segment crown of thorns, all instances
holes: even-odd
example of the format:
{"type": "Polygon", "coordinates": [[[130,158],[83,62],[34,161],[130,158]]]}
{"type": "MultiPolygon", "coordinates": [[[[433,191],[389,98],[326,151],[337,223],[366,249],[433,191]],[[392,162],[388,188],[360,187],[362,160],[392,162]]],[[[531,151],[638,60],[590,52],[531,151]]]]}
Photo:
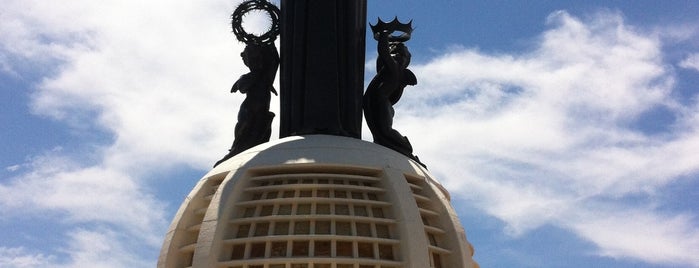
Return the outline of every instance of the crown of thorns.
{"type": "Polygon", "coordinates": [[[231,23],[233,31],[239,41],[249,44],[255,44],[259,45],[266,44],[270,44],[274,42],[279,34],[279,23],[280,11],[278,7],[264,0],[249,0],[240,4],[235,10],[231,16],[231,23]],[[251,33],[246,32],[242,25],[243,18],[249,11],[258,10],[266,12],[271,20],[271,24],[267,32],[260,35],[256,35],[251,33]]]}
{"type": "Polygon", "coordinates": [[[378,34],[382,32],[386,32],[390,34],[389,41],[400,42],[404,42],[409,40],[414,29],[412,27],[412,19],[406,24],[399,21],[396,16],[393,20],[387,23],[378,18],[378,22],[374,25],[370,25],[371,29],[374,34],[375,39],[378,38],[378,34]],[[393,35],[397,32],[400,35],[393,35]]]}

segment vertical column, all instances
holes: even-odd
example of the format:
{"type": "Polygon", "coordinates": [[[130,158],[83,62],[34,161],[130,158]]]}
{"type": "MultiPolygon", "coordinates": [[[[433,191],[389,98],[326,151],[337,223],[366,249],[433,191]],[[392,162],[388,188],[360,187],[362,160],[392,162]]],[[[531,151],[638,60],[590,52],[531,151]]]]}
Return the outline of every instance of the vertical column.
{"type": "Polygon", "coordinates": [[[366,0],[281,0],[281,55],[280,98],[281,104],[280,127],[280,137],[310,134],[326,134],[361,138],[363,79],[364,73],[366,16],[366,0]]]}

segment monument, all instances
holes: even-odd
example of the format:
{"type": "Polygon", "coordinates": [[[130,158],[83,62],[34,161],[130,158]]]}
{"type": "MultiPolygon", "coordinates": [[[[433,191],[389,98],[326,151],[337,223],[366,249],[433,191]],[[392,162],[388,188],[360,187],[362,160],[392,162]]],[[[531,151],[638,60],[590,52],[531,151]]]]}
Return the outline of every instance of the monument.
{"type": "Polygon", "coordinates": [[[270,110],[271,93],[278,95],[272,84],[273,84],[279,64],[279,55],[274,43],[279,33],[279,25],[278,21],[279,11],[275,6],[265,1],[246,1],[236,9],[232,16],[232,28],[239,41],[246,43],[245,49],[241,54],[244,64],[250,68],[250,72],[241,76],[239,80],[232,86],[231,93],[240,92],[248,95],[241,105],[235,130],[235,139],[228,154],[214,164],[214,167],[228,159],[252,147],[269,141],[271,134],[271,125],[275,115],[270,110]],[[242,26],[243,15],[253,10],[265,10],[271,19],[270,29],[265,33],[259,36],[245,32],[242,26]]]}
{"type": "Polygon", "coordinates": [[[396,130],[392,128],[394,112],[393,105],[399,101],[403,93],[404,88],[408,85],[417,85],[417,79],[414,73],[407,68],[410,63],[411,55],[407,47],[404,43],[410,39],[412,31],[412,21],[408,24],[401,24],[396,18],[388,24],[379,19],[376,25],[372,25],[372,30],[377,41],[378,56],[376,66],[377,74],[369,85],[363,98],[363,110],[375,143],[385,146],[413,159],[425,167],[413,153],[413,149],[407,137],[403,136],[396,130]]]}
{"type": "Polygon", "coordinates": [[[283,59],[281,65],[281,106],[280,137],[311,134],[325,134],[361,138],[362,107],[361,100],[363,89],[366,17],[366,0],[325,1],[321,0],[282,0],[281,51],[283,59]]]}
{"type": "Polygon", "coordinates": [[[380,21],[372,27],[379,51],[377,74],[363,95],[363,79],[366,21],[366,0],[282,0],[280,9],[263,0],[249,0],[240,5],[232,15],[234,32],[247,47],[241,56],[250,70],[234,84],[232,91],[248,94],[239,111],[233,145],[225,157],[199,181],[180,207],[166,236],[158,262],[160,268],[211,267],[250,268],[426,268],[479,267],[472,259],[473,250],[450,202],[449,194],[413,155],[411,143],[392,127],[393,108],[406,86],[415,84],[417,79],[407,68],[411,56],[404,43],[410,39],[412,27],[397,20],[387,23],[380,21]],[[269,141],[270,124],[275,115],[269,112],[269,100],[275,91],[271,83],[280,65],[280,140],[269,141]],[[259,10],[269,14],[271,26],[265,34],[253,35],[237,28],[250,10],[259,10]],[[375,143],[360,140],[363,110],[375,143]],[[273,43],[277,27],[281,36],[279,59],[273,43]]]}

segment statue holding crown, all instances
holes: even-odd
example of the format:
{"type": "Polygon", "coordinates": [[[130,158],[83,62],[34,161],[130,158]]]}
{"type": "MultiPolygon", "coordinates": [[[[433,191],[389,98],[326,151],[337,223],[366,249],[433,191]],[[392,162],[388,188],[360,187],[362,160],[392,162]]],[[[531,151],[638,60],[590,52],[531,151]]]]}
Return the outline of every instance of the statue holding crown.
{"type": "Polygon", "coordinates": [[[380,19],[376,25],[371,25],[374,37],[378,42],[378,56],[376,66],[377,73],[368,86],[363,98],[363,108],[367,124],[372,134],[375,143],[394,150],[415,160],[424,166],[417,157],[412,154],[413,149],[408,139],[393,128],[394,105],[399,101],[406,86],[417,84],[417,79],[413,72],[407,69],[411,59],[411,55],[404,43],[410,39],[412,31],[412,21],[407,24],[400,23],[396,17],[393,21],[386,23],[380,19]]]}
{"type": "Polygon", "coordinates": [[[273,86],[280,60],[277,49],[274,43],[279,33],[279,8],[264,0],[249,0],[240,4],[231,17],[233,31],[239,41],[243,42],[247,45],[241,55],[245,65],[249,68],[250,72],[241,76],[234,84],[231,89],[231,93],[239,92],[247,95],[241,105],[238,114],[238,121],[235,127],[235,138],[228,154],[215,163],[214,167],[234,156],[252,147],[269,141],[271,134],[271,125],[275,115],[270,109],[271,93],[278,94],[273,86]],[[263,11],[269,15],[271,22],[270,28],[266,33],[258,35],[246,32],[242,25],[242,20],[246,13],[253,11],[263,11]]]}

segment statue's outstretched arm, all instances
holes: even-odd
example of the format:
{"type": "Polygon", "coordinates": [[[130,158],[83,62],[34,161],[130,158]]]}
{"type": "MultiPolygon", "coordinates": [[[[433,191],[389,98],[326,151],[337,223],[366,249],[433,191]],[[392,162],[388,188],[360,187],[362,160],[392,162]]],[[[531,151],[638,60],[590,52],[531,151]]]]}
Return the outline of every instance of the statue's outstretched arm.
{"type": "Polygon", "coordinates": [[[377,42],[377,50],[379,55],[379,59],[384,63],[383,66],[384,68],[388,68],[388,70],[392,72],[397,71],[397,67],[393,59],[390,54],[389,39],[391,32],[387,31],[383,31],[376,34],[378,35],[377,42]]]}

